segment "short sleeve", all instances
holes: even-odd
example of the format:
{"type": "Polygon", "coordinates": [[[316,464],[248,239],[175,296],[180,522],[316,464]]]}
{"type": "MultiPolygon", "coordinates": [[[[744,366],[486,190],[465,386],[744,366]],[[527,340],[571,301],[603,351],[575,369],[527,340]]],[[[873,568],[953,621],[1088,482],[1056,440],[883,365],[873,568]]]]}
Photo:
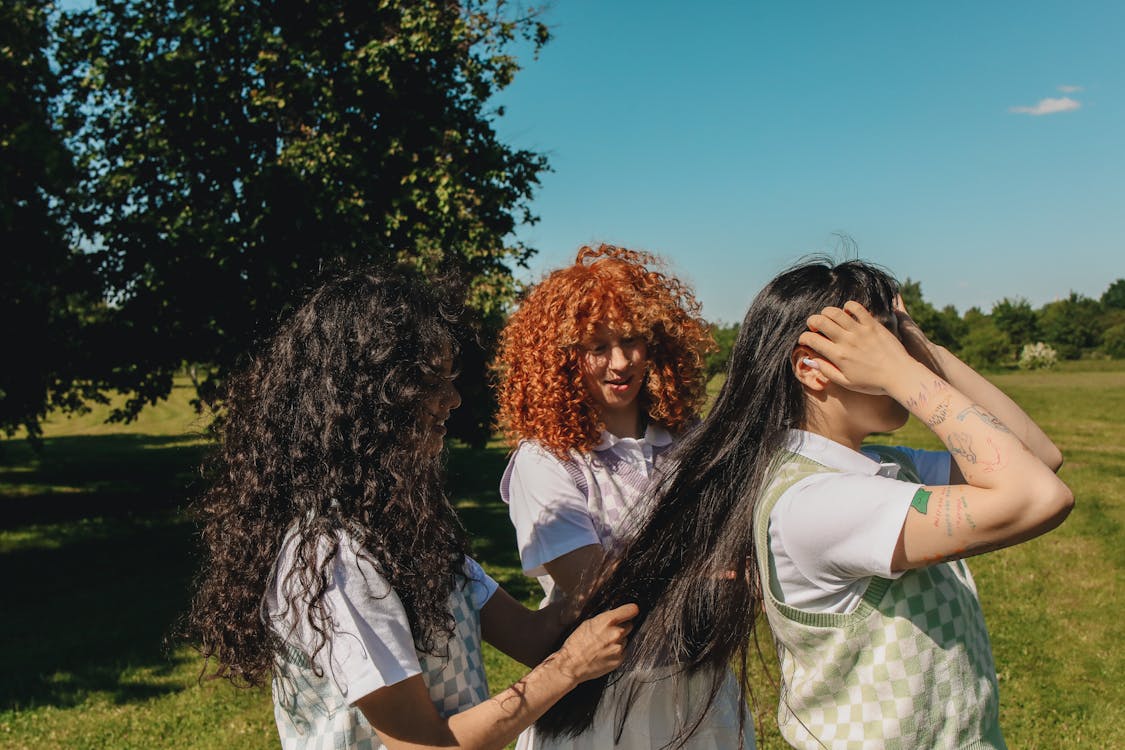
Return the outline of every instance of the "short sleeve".
{"type": "Polygon", "coordinates": [[[475,560],[466,555],[464,569],[469,582],[469,590],[470,600],[473,608],[479,611],[495,593],[499,587],[497,582],[491,578],[475,560]]]}
{"type": "Polygon", "coordinates": [[[919,485],[876,475],[830,473],[816,475],[795,485],[781,498],[771,514],[771,532],[779,536],[786,553],[801,575],[817,588],[827,592],[840,591],[859,579],[875,576],[893,578],[891,562],[911,501],[919,485]]]}
{"type": "Polygon", "coordinates": [[[531,576],[547,575],[543,565],[581,547],[601,543],[589,513],[585,495],[560,460],[533,443],[522,443],[511,458],[501,484],[501,496],[509,505],[509,513],[515,528],[523,572],[531,576]]]}
{"type": "MultiPolygon", "coordinates": [[[[327,642],[315,657],[318,666],[330,675],[347,702],[352,703],[382,687],[397,683],[421,672],[407,615],[400,599],[372,562],[356,554],[354,545],[343,539],[328,569],[329,585],[323,596],[336,626],[329,632],[327,642]]],[[[277,629],[286,640],[294,641],[305,653],[311,654],[317,640],[304,611],[278,615],[277,601],[283,601],[284,576],[291,567],[292,546],[288,541],[282,552],[276,594],[271,598],[270,609],[277,629]]]]}

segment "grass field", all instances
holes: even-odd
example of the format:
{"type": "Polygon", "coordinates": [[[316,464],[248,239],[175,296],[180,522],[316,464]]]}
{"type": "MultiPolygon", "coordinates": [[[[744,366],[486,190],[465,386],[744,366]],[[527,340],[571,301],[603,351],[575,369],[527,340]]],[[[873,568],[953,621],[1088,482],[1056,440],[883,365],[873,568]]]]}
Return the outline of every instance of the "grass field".
{"type": "MultiPolygon", "coordinates": [[[[20,439],[0,442],[0,571],[8,599],[0,625],[4,661],[0,686],[0,748],[276,748],[277,742],[267,690],[237,690],[221,682],[198,683],[199,660],[188,647],[165,648],[163,639],[184,607],[195,562],[192,529],[180,514],[186,500],[198,487],[196,469],[205,446],[199,421],[187,406],[188,388],[178,387],[169,401],[151,409],[132,425],[103,425],[100,413],[48,423],[45,453],[37,458],[20,439]]],[[[1125,748],[1125,625],[1119,596],[1125,557],[1122,535],[1125,503],[1115,492],[1125,475],[1125,362],[1070,363],[1051,372],[999,374],[992,379],[1025,406],[1062,448],[1067,461],[1061,473],[1076,493],[1076,508],[1064,526],[1041,539],[976,559],[973,563],[992,637],[1001,686],[1002,723],[1011,748],[1125,748]]],[[[511,593],[533,605],[538,587],[520,574],[511,528],[495,488],[506,458],[499,446],[478,452],[456,447],[450,455],[450,485],[474,541],[475,555],[511,593]]],[[[780,748],[773,716],[776,698],[769,675],[758,667],[759,747],[780,748]]],[[[501,689],[522,670],[491,649],[486,660],[493,689],[501,689]]],[[[927,430],[913,422],[888,441],[937,447],[927,430]]],[[[772,659],[764,632],[763,651],[772,659]]]]}

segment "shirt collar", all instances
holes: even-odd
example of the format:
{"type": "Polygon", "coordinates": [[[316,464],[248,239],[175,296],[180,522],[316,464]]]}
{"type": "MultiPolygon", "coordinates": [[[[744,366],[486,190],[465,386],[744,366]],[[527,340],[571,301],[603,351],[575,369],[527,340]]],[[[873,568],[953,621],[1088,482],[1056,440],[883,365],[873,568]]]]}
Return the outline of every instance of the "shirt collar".
{"type": "Polygon", "coordinates": [[[830,468],[845,472],[862,474],[872,476],[878,475],[897,478],[899,466],[893,463],[880,463],[859,452],[823,436],[803,430],[790,429],[784,446],[791,451],[830,468]]]}
{"type": "Polygon", "coordinates": [[[638,444],[646,444],[653,448],[667,446],[673,442],[673,437],[667,429],[651,420],[647,425],[645,433],[639,440],[631,438],[618,438],[606,430],[602,431],[599,443],[593,450],[602,451],[610,449],[622,442],[629,441],[638,444]]]}

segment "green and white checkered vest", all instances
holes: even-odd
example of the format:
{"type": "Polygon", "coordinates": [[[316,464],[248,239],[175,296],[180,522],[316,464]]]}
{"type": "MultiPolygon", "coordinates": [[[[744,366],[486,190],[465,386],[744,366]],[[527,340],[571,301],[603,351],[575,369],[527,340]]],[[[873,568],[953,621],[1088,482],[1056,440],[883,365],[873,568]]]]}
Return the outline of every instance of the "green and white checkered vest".
{"type": "MultiPolygon", "coordinates": [[[[782,736],[794,747],[838,750],[960,748],[1006,748],[998,723],[998,689],[989,640],[973,580],[963,560],[909,571],[895,581],[873,577],[857,609],[845,614],[808,612],[783,604],[769,545],[769,514],[784,493],[798,482],[817,473],[837,471],[788,450],[778,457],[777,467],[754,513],[758,572],[768,572],[768,585],[763,581],[764,606],[779,655],[782,681],[778,720],[782,736]]],[[[900,465],[899,480],[919,482],[918,473],[907,455],[881,447],[880,458],[900,465]]]]}
{"type": "MultiPolygon", "coordinates": [[[[349,703],[357,696],[344,696],[330,673],[316,674],[308,657],[297,648],[286,645],[276,657],[272,688],[275,717],[283,750],[382,750],[385,746],[360,710],[349,703]]],[[[455,586],[449,598],[449,607],[454,620],[454,631],[441,656],[418,652],[421,675],[434,705],[440,715],[446,718],[488,700],[489,692],[482,654],[480,616],[465,586],[455,586]]]]}

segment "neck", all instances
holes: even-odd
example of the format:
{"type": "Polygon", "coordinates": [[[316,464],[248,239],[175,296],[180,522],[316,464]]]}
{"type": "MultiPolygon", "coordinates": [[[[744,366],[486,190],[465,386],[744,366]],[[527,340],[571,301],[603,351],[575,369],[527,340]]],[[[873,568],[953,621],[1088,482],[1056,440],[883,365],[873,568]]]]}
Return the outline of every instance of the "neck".
{"type": "Polygon", "coordinates": [[[858,452],[862,444],[863,440],[867,438],[869,433],[850,424],[846,419],[834,418],[829,409],[808,408],[805,424],[800,425],[802,429],[834,441],[858,452]]]}
{"type": "Polygon", "coordinates": [[[646,427],[638,403],[635,401],[628,406],[601,414],[606,430],[619,439],[628,437],[638,439],[643,436],[646,427]]]}

